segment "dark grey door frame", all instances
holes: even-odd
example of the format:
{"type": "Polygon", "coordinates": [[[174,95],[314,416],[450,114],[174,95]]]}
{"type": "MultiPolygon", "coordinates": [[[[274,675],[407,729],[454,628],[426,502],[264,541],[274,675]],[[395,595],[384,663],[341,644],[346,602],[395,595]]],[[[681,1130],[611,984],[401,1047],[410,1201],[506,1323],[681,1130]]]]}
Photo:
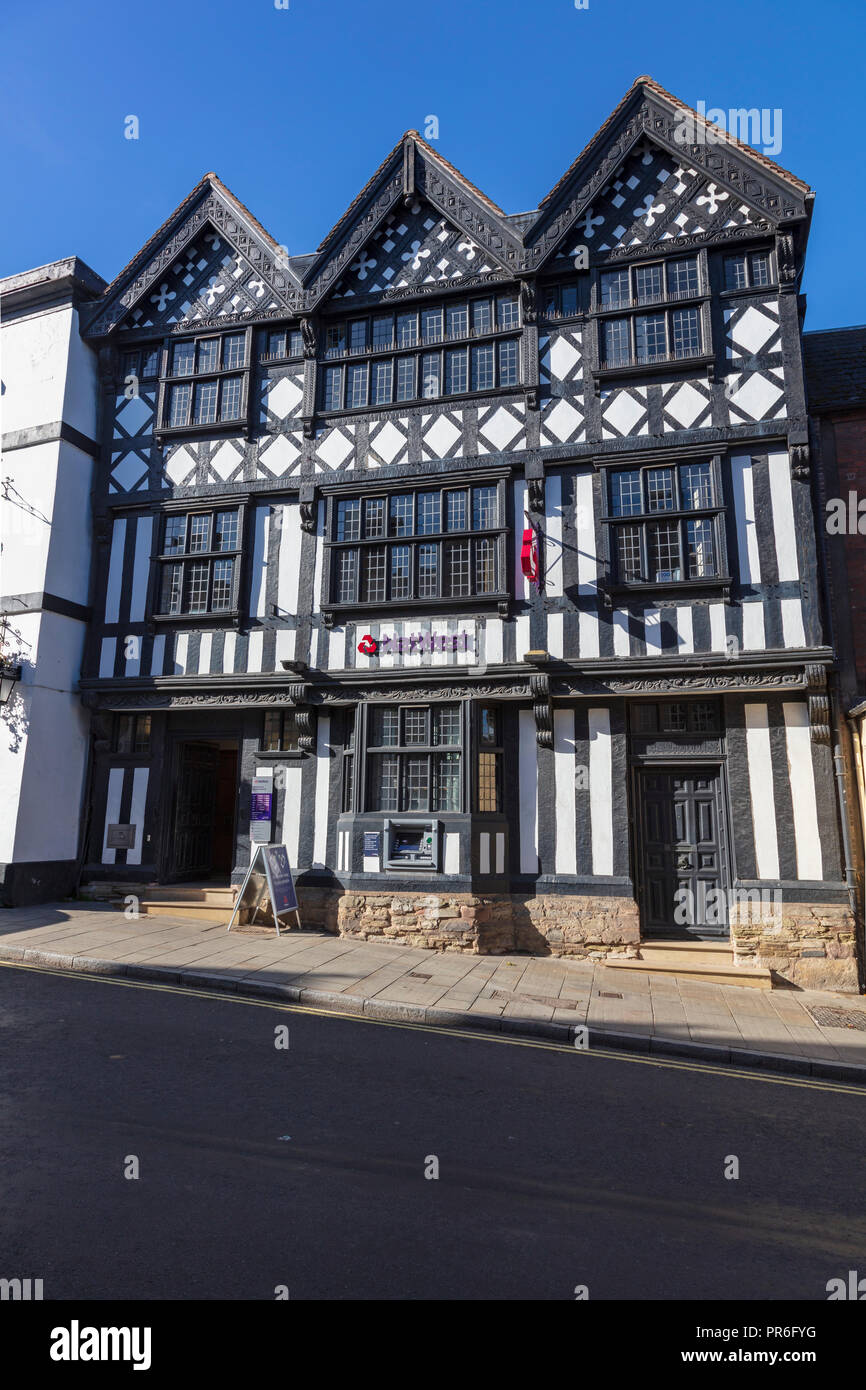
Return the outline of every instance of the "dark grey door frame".
{"type": "MultiPolygon", "coordinates": [[[[732,860],[731,810],[728,783],[726,758],[723,754],[693,755],[682,756],[632,757],[630,783],[631,805],[630,824],[632,828],[632,869],[641,922],[641,937],[654,936],[660,940],[662,933],[646,933],[646,871],[643,818],[642,777],[653,772],[683,778],[715,775],[717,781],[717,830],[719,849],[719,886],[727,895],[734,881],[734,866],[732,860]]],[[[683,926],[679,934],[696,938],[726,939],[730,936],[728,923],[719,929],[683,926]]],[[[678,931],[674,923],[672,935],[678,931]]]]}

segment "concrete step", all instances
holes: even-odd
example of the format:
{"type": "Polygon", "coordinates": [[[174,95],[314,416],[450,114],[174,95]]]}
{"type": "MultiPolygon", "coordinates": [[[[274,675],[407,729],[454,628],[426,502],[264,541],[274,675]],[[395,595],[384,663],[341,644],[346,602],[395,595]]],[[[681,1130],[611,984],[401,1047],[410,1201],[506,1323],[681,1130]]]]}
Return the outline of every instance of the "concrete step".
{"type": "Polygon", "coordinates": [[[761,967],[746,967],[720,961],[716,964],[693,961],[688,959],[667,961],[661,960],[657,952],[650,959],[608,960],[604,962],[606,968],[646,974],[655,974],[694,980],[706,983],[741,986],[750,988],[773,989],[771,970],[761,967]]]}

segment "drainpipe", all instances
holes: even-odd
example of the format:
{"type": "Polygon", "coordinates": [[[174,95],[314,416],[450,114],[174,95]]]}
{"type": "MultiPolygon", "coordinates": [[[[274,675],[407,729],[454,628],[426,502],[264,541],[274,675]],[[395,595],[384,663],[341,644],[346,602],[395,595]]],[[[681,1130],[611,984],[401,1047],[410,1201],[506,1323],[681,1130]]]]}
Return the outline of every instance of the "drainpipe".
{"type": "Polygon", "coordinates": [[[866,779],[864,779],[864,767],[861,740],[861,725],[859,720],[849,717],[847,722],[850,728],[858,787],[858,799],[860,808],[864,845],[866,845],[866,802],[864,798],[866,794],[866,779]]]}
{"type": "MultiPolygon", "coordinates": [[[[857,781],[857,797],[860,814],[861,844],[866,850],[866,777],[864,777],[864,764],[861,740],[862,732],[862,722],[849,717],[848,722],[853,751],[855,770],[857,781]]],[[[866,911],[864,911],[864,947],[861,958],[861,987],[866,993],[866,911]]]]}

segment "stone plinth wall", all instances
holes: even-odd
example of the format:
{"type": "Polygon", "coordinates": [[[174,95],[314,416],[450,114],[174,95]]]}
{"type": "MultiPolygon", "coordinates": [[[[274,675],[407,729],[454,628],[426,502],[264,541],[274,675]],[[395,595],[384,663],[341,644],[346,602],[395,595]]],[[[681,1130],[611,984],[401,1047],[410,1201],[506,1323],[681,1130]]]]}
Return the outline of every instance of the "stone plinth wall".
{"type": "Polygon", "coordinates": [[[300,887],[298,891],[303,923],[347,937],[400,941],[412,946],[477,954],[506,954],[517,951],[534,954],[600,959],[609,953],[635,956],[639,935],[638,909],[632,898],[567,895],[518,896],[510,895],[359,893],[300,887]]]}
{"type": "MultiPolygon", "coordinates": [[[[513,952],[599,960],[608,955],[636,958],[640,939],[639,915],[636,901],[625,897],[559,894],[553,896],[361,892],[300,887],[298,893],[304,925],[350,938],[393,941],[424,948],[478,954],[506,954],[513,952]]],[[[780,980],[802,988],[858,992],[854,921],[847,904],[783,903],[768,912],[765,905],[741,904],[731,915],[731,938],[735,964],[769,967],[780,980]]]]}
{"type": "Polygon", "coordinates": [[[765,921],[754,920],[762,914],[745,905],[740,906],[738,914],[732,913],[731,934],[737,964],[762,966],[772,970],[785,981],[805,989],[858,992],[858,977],[855,942],[855,921],[847,904],[813,904],[784,902],[774,913],[764,913],[765,921]]]}

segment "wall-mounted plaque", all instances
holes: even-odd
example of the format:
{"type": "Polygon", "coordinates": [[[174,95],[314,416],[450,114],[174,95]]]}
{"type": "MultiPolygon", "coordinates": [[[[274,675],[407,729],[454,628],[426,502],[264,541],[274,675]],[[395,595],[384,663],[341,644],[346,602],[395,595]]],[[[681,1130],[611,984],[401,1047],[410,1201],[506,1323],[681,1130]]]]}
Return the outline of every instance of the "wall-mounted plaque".
{"type": "Polygon", "coordinates": [[[107,826],[106,843],[106,848],[123,849],[130,849],[135,847],[137,827],[135,824],[116,824],[107,826]]]}

